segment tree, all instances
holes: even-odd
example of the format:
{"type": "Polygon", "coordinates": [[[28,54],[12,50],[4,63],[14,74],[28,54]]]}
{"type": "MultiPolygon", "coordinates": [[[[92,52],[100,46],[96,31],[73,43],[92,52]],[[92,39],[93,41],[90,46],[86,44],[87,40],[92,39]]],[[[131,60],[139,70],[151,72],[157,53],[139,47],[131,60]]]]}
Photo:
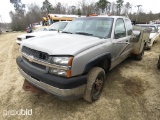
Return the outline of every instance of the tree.
{"type": "Polygon", "coordinates": [[[81,16],[81,10],[79,8],[77,11],[77,15],[80,16],[81,16]]]}
{"type": "Polygon", "coordinates": [[[38,5],[34,4],[30,4],[26,7],[28,7],[28,10],[25,14],[21,15],[20,14],[16,12],[10,11],[10,16],[12,21],[11,22],[11,26],[12,30],[17,31],[25,30],[26,27],[35,22],[37,22],[41,21],[42,18],[41,9],[38,5]]]}
{"type": "Polygon", "coordinates": [[[120,15],[123,4],[124,1],[122,0],[118,0],[116,1],[117,3],[117,14],[120,15]]]}
{"type": "Polygon", "coordinates": [[[24,17],[19,17],[19,15],[11,11],[10,10],[10,14],[9,12],[12,22],[11,20],[11,29],[14,31],[18,31],[25,30],[25,24],[24,17]]]}
{"type": "Polygon", "coordinates": [[[72,10],[72,14],[76,14],[75,13],[76,6],[71,6],[72,10]]]}
{"type": "Polygon", "coordinates": [[[35,3],[33,4],[34,3],[30,4],[27,6],[29,10],[26,14],[25,19],[25,24],[28,25],[32,23],[38,22],[42,20],[41,8],[36,4],[35,3]]]}
{"type": "Polygon", "coordinates": [[[128,1],[125,5],[125,14],[129,15],[128,14],[129,10],[131,7],[131,5],[128,1]]]}
{"type": "Polygon", "coordinates": [[[98,8],[100,8],[102,11],[103,14],[105,9],[106,9],[108,1],[107,3],[107,0],[99,0],[96,4],[98,8]]]}
{"type": "Polygon", "coordinates": [[[21,0],[10,0],[10,3],[14,5],[15,12],[18,14],[20,15],[18,16],[23,16],[25,12],[25,4],[21,3],[21,0]]]}
{"type": "Polygon", "coordinates": [[[24,19],[25,13],[24,15],[25,11],[25,4],[21,3],[21,0],[10,0],[10,3],[14,5],[15,13],[11,11],[10,11],[9,15],[10,13],[11,21],[12,19],[11,26],[12,30],[21,31],[19,30],[24,30],[25,28],[25,24],[24,19]]]}
{"type": "Polygon", "coordinates": [[[111,15],[115,15],[117,11],[117,8],[115,2],[112,2],[111,5],[112,6],[111,9],[111,15]]]}
{"type": "Polygon", "coordinates": [[[51,3],[47,0],[45,0],[43,3],[41,10],[47,14],[48,14],[52,11],[54,10],[54,9],[51,3]]]}
{"type": "Polygon", "coordinates": [[[54,5],[54,13],[58,14],[62,14],[62,5],[59,1],[56,5],[55,7],[54,5]]]}

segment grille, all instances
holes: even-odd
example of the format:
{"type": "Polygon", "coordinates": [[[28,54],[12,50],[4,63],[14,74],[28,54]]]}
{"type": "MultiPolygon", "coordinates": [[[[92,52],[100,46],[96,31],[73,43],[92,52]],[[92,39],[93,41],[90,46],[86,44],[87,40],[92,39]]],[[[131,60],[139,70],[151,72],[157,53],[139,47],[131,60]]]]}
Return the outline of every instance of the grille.
{"type": "Polygon", "coordinates": [[[33,66],[44,70],[46,69],[46,66],[41,65],[33,62],[31,62],[27,59],[24,57],[23,58],[23,59],[33,66]]]}
{"type": "Polygon", "coordinates": [[[26,36],[26,39],[31,38],[36,36],[26,36]]]}
{"type": "Polygon", "coordinates": [[[35,58],[40,59],[38,60],[48,61],[49,57],[50,56],[46,53],[35,50],[31,49],[27,47],[23,46],[22,48],[22,52],[26,54],[34,57],[35,58]]]}

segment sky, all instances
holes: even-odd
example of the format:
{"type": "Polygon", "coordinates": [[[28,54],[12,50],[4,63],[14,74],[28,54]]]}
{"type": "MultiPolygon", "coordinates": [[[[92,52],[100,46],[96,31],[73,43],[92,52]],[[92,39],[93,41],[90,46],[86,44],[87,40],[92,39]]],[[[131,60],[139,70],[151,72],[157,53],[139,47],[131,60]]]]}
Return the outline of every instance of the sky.
{"type": "MultiPolygon", "coordinates": [[[[156,13],[160,13],[160,0],[124,0],[124,3],[129,2],[134,6],[138,5],[142,5],[141,9],[145,12],[153,11],[151,12],[156,13]]],[[[2,17],[3,21],[7,22],[11,22],[11,20],[9,14],[9,13],[11,10],[14,11],[14,7],[13,6],[10,2],[10,0],[0,0],[0,21],[1,23],[1,19],[2,17]]],[[[64,4],[66,3],[70,6],[78,4],[78,1],[83,1],[81,0],[48,0],[54,5],[56,4],[54,3],[60,2],[64,4]]],[[[42,6],[42,2],[45,0],[21,0],[21,2],[27,5],[27,4],[34,3],[39,4],[37,5],[42,6]]],[[[132,7],[132,12],[136,12],[137,11],[137,7],[132,7]]],[[[91,2],[96,2],[99,0],[86,0],[84,1],[91,2]]],[[[116,0],[108,0],[106,1],[112,2],[116,2],[116,0]]]]}

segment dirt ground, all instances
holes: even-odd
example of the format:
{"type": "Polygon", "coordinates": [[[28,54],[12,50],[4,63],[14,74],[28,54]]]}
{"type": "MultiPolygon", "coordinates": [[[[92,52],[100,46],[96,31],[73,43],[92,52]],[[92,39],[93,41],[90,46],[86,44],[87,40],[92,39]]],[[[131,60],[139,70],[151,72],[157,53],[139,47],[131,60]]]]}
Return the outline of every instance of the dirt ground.
{"type": "Polygon", "coordinates": [[[142,61],[136,61],[132,59],[128,59],[126,60],[107,74],[106,79],[105,85],[100,99],[93,103],[86,103],[83,99],[79,99],[74,101],[62,101],[56,98],[52,95],[42,95],[38,96],[32,93],[23,91],[22,86],[24,78],[19,74],[15,60],[19,53],[19,47],[15,41],[17,36],[23,33],[20,32],[18,33],[8,33],[0,35],[0,120],[23,120],[21,119],[28,120],[83,120],[81,119],[88,120],[160,120],[160,72],[157,68],[158,55],[160,54],[160,41],[154,45],[152,49],[145,52],[144,57],[142,61]],[[21,109],[28,110],[32,109],[32,115],[7,115],[3,112],[10,110],[19,110],[21,109]]]}

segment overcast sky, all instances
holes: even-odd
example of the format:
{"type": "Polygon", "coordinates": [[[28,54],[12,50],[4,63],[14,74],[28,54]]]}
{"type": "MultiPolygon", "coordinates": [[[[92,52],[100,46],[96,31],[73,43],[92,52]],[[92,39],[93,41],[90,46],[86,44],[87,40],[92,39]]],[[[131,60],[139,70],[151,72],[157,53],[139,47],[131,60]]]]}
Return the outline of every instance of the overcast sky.
{"type": "MultiPolygon", "coordinates": [[[[154,13],[160,13],[160,0],[124,0],[124,3],[129,2],[133,5],[135,6],[138,5],[142,5],[142,8],[144,12],[147,12],[152,11],[154,13]]],[[[10,2],[10,0],[0,0],[0,14],[4,20],[5,22],[9,22],[11,21],[10,19],[9,12],[12,10],[14,10],[13,6],[10,2]]],[[[77,1],[83,1],[81,0],[49,0],[53,5],[58,2],[60,2],[64,4],[65,3],[66,3],[71,6],[74,5],[75,5],[79,2],[77,1]]],[[[27,5],[27,4],[31,3],[35,3],[41,6],[42,6],[42,2],[45,0],[21,0],[22,2],[23,3],[27,5]]],[[[84,1],[90,2],[94,1],[96,2],[99,0],[86,0],[84,1]]],[[[133,6],[132,11],[136,11],[137,9],[138,8],[134,7],[133,6]]],[[[110,2],[114,2],[112,1],[116,2],[116,0],[108,0],[110,2]]],[[[1,23],[1,18],[0,21],[1,23]]]]}

